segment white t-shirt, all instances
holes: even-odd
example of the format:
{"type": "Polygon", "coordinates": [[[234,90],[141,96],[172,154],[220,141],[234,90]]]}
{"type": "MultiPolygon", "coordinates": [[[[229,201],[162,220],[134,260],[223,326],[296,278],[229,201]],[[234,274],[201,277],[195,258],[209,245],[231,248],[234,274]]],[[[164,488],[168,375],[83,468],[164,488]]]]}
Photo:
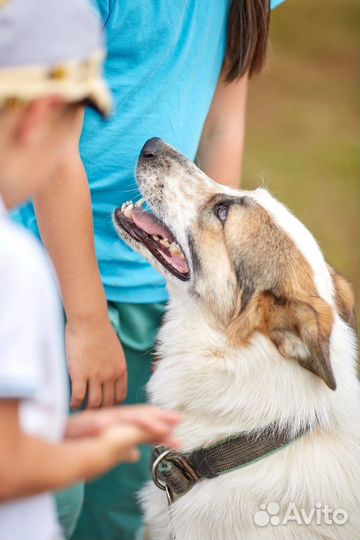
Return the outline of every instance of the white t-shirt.
{"type": "MultiPolygon", "coordinates": [[[[20,399],[20,421],[22,429],[27,433],[51,442],[61,441],[66,420],[67,393],[61,308],[49,264],[38,242],[23,229],[9,220],[6,214],[4,206],[0,197],[0,399],[20,399]]],[[[62,536],[59,528],[53,496],[50,492],[0,504],[0,540],[55,540],[62,536]]],[[[38,465],[34,462],[34,469],[38,465]]]]}

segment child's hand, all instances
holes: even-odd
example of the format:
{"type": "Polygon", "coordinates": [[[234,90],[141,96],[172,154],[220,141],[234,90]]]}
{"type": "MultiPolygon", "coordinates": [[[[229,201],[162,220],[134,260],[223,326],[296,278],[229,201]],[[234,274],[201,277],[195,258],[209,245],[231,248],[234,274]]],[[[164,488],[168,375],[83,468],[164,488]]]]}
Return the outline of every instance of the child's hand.
{"type": "MultiPolygon", "coordinates": [[[[104,464],[107,469],[120,463],[125,462],[137,462],[140,458],[140,453],[138,446],[142,444],[166,442],[155,437],[148,431],[135,425],[129,424],[125,425],[112,427],[106,430],[97,438],[101,447],[101,455],[108,461],[104,464]]],[[[173,440],[171,444],[176,444],[173,440]]]]}
{"type": "Polygon", "coordinates": [[[65,439],[97,436],[112,428],[118,426],[129,426],[138,428],[148,433],[149,439],[144,442],[155,443],[162,443],[168,446],[178,446],[177,442],[171,435],[172,430],[176,427],[180,420],[180,415],[166,411],[150,405],[136,405],[132,406],[125,406],[94,411],[86,411],[75,415],[69,418],[65,433],[65,439]]]}
{"type": "Polygon", "coordinates": [[[120,463],[125,462],[136,462],[140,457],[140,453],[137,447],[141,444],[162,444],[172,447],[179,447],[179,441],[174,437],[172,432],[180,420],[179,415],[163,411],[154,406],[140,406],[126,407],[124,413],[116,416],[117,411],[99,411],[103,417],[97,429],[101,428],[95,436],[84,436],[84,430],[82,440],[90,445],[92,457],[91,466],[85,471],[85,479],[89,479],[101,474],[120,463]]]}

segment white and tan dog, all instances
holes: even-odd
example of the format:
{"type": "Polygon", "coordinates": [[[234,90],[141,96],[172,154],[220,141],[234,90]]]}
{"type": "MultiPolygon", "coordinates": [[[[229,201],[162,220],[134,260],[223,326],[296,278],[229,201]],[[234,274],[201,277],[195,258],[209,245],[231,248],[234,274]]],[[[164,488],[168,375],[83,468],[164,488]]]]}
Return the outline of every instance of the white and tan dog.
{"type": "Polygon", "coordinates": [[[148,537],[154,540],[174,538],[178,540],[333,539],[354,540],[359,538],[360,452],[360,397],[356,369],[356,341],[351,325],[352,295],[346,282],[327,265],[313,236],[288,210],[265,190],[239,191],[214,183],[191,162],[159,139],[150,139],[143,148],[137,165],[137,179],[141,192],[156,216],[143,211],[139,205],[126,204],[114,214],[115,227],[124,240],[153,264],[167,278],[170,297],[166,318],[159,335],[158,351],[161,358],[148,385],[151,403],[182,412],[185,420],[177,432],[186,450],[203,447],[241,432],[258,432],[270,425],[294,434],[311,426],[311,431],[270,455],[244,467],[211,479],[200,480],[185,494],[176,498],[169,511],[165,493],[150,483],[142,493],[148,537]]]}

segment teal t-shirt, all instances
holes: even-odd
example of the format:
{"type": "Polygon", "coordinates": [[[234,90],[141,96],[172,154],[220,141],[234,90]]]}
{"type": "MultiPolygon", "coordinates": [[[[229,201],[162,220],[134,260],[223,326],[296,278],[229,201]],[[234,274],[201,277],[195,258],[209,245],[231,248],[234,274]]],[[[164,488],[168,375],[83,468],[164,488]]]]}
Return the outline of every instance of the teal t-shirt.
{"type": "MultiPolygon", "coordinates": [[[[115,109],[111,121],[103,121],[92,109],[86,112],[81,142],[81,155],[88,177],[92,198],[96,249],[100,269],[108,300],[122,302],[145,303],[165,301],[167,296],[164,280],[144,259],[128,247],[117,235],[112,224],[112,211],[125,201],[139,197],[134,175],[137,156],[145,141],[153,136],[160,137],[191,159],[195,157],[203,126],[212,101],[225,55],[228,0],[95,0],[104,22],[108,49],[105,73],[114,96],[115,109]]],[[[28,203],[14,213],[16,219],[38,234],[36,221],[32,205],[28,203]]],[[[283,0],[272,0],[273,8],[283,0]]]]}

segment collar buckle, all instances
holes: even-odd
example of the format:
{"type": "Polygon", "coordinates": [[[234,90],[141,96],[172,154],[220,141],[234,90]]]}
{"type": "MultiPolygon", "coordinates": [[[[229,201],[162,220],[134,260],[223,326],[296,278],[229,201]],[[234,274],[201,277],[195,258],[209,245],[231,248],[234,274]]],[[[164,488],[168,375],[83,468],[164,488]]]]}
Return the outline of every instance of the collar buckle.
{"type": "Polygon", "coordinates": [[[184,494],[193,484],[199,480],[199,477],[193,468],[192,468],[184,455],[163,447],[155,447],[153,455],[153,461],[151,471],[153,481],[158,488],[166,492],[168,503],[171,504],[174,499],[173,494],[184,494]]]}

